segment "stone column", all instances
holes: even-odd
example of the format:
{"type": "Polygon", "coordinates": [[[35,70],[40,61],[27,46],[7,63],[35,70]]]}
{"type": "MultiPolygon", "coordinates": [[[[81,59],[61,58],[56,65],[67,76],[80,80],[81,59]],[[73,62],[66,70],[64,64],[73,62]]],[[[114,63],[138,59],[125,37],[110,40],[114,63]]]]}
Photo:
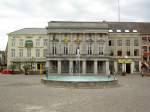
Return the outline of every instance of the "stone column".
{"type": "Polygon", "coordinates": [[[140,59],[139,61],[139,73],[141,70],[141,64],[142,66],[141,62],[142,63],[140,59]]]}
{"type": "Polygon", "coordinates": [[[72,74],[73,72],[73,60],[70,60],[69,63],[69,74],[72,74]]]}
{"type": "MultiPolygon", "coordinates": [[[[51,71],[50,72],[51,68],[50,61],[47,60],[48,65],[49,67],[47,69],[49,75],[51,71]]],[[[35,64],[34,65],[35,67],[35,64]]]]}
{"type": "Polygon", "coordinates": [[[118,65],[117,61],[114,61],[114,69],[116,70],[114,70],[117,74],[118,70],[118,65]]]}
{"type": "Polygon", "coordinates": [[[61,74],[61,60],[58,60],[58,74],[61,74]]]}
{"type": "Polygon", "coordinates": [[[122,72],[126,72],[126,63],[122,63],[122,72]]]}
{"type": "Polygon", "coordinates": [[[82,64],[83,62],[82,67],[82,74],[84,74],[85,76],[86,72],[86,60],[83,60],[82,64]]]}
{"type": "Polygon", "coordinates": [[[106,74],[109,74],[110,72],[109,65],[109,61],[106,61],[106,74]]]}
{"type": "Polygon", "coordinates": [[[98,68],[97,65],[98,67],[97,60],[94,60],[94,74],[96,74],[97,76],[98,72],[98,68]]]}
{"type": "Polygon", "coordinates": [[[133,61],[131,64],[131,74],[134,73],[134,67],[135,63],[133,61]]]}

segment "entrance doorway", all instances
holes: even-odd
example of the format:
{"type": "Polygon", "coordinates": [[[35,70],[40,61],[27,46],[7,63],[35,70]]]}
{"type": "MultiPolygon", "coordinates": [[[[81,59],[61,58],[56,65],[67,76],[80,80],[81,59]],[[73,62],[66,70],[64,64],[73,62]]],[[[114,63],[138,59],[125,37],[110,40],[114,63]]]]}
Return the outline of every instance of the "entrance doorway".
{"type": "Polygon", "coordinates": [[[64,73],[69,73],[69,61],[67,59],[66,61],[62,61],[61,64],[61,72],[64,73]]]}
{"type": "Polygon", "coordinates": [[[86,72],[89,73],[94,73],[94,61],[87,61],[86,64],[86,72]]]}
{"type": "Polygon", "coordinates": [[[131,64],[127,63],[126,66],[126,73],[131,73],[131,64]]]}

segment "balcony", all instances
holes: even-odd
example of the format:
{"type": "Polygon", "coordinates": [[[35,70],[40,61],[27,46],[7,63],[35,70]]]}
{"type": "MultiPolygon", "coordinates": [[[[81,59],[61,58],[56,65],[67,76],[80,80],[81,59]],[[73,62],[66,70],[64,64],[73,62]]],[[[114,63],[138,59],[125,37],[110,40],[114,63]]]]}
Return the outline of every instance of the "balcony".
{"type": "Polygon", "coordinates": [[[31,58],[27,57],[29,58],[25,57],[17,57],[10,59],[14,62],[41,62],[46,61],[46,58],[40,57],[42,58],[38,57],[40,58],[30,57],[31,58]]]}
{"type": "MultiPolygon", "coordinates": [[[[47,58],[77,58],[76,54],[65,54],[67,55],[63,54],[51,54],[47,55],[47,58]]],[[[105,54],[101,55],[97,54],[82,54],[81,53],[80,58],[101,58],[99,57],[104,58],[109,57],[109,56],[105,54]]]]}

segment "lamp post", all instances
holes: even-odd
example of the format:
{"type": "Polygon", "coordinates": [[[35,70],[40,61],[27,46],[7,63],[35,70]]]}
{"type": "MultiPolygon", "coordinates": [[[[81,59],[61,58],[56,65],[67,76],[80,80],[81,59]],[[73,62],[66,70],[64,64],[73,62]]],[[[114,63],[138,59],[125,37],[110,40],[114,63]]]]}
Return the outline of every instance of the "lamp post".
{"type": "Polygon", "coordinates": [[[128,57],[129,56],[124,56],[123,65],[123,70],[122,75],[126,75],[126,60],[128,57]]]}
{"type": "Polygon", "coordinates": [[[48,75],[49,63],[47,60],[45,66],[46,71],[46,75],[45,73],[46,79],[48,79],[48,75]]]}

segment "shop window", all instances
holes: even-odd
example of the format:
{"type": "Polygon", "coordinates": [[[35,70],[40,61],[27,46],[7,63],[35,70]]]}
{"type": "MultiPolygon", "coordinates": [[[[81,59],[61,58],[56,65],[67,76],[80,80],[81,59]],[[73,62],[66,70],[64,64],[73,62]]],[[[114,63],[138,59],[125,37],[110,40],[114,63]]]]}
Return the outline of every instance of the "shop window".
{"type": "Polygon", "coordinates": [[[135,72],[139,72],[139,62],[137,61],[135,61],[135,66],[134,64],[135,72]]]}

